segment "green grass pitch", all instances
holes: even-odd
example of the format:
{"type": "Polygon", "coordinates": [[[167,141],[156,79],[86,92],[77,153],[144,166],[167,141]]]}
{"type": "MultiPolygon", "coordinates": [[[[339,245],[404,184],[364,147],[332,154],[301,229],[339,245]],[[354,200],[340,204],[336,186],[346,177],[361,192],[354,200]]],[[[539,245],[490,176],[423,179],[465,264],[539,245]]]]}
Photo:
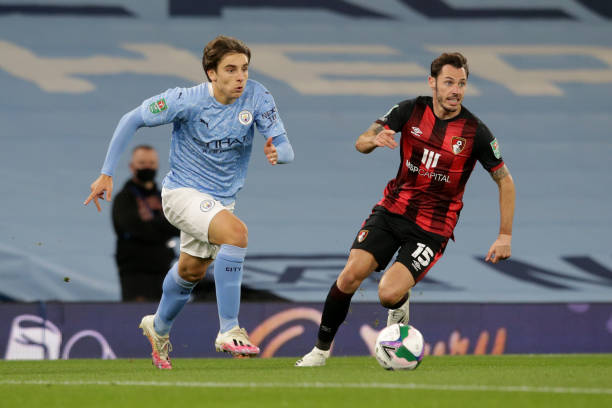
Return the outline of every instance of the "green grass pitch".
{"type": "Polygon", "coordinates": [[[64,408],[79,407],[315,407],[498,407],[612,407],[612,355],[567,355],[442,356],[438,357],[427,356],[417,370],[392,372],[383,370],[372,357],[332,357],[324,368],[293,368],[294,358],[250,359],[174,359],[172,372],[155,370],[148,359],[31,361],[0,361],[0,407],[60,407],[64,408]]]}

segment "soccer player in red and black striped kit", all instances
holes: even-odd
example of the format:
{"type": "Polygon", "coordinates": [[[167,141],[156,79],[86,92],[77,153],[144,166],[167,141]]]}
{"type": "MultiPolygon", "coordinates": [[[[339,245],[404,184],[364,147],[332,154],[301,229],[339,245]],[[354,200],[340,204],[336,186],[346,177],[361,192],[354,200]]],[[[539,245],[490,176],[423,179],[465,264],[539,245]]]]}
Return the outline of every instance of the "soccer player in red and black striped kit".
{"type": "Polygon", "coordinates": [[[394,106],[358,138],[355,146],[360,153],[368,154],[378,147],[400,148],[400,166],[395,178],[388,183],[384,191],[384,196],[376,205],[354,240],[346,266],[332,286],[326,299],[316,345],[312,351],[296,362],[296,366],[304,367],[325,365],[334,336],[347,315],[352,296],[365,278],[375,271],[384,270],[397,251],[397,259],[381,278],[378,291],[381,304],[389,309],[387,325],[395,323],[408,323],[408,300],[411,288],[420,281],[442,255],[456,224],[463,205],[462,198],[466,183],[477,161],[488,171],[499,187],[500,227],[499,234],[487,253],[485,260],[494,263],[510,257],[515,195],[514,182],[501,156],[497,140],[480,120],[462,105],[469,72],[466,58],[459,53],[444,53],[432,62],[428,82],[433,96],[406,100],[394,106]],[[399,131],[402,135],[398,144],[393,137],[399,131]]]}

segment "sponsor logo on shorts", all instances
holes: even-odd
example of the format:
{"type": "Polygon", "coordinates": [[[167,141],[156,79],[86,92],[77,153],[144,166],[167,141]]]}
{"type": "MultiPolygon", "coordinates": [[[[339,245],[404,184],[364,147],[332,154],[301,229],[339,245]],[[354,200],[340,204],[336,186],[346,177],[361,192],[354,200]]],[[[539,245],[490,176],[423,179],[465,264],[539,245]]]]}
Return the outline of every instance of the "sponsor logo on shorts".
{"type": "Polygon", "coordinates": [[[207,200],[203,200],[200,204],[200,210],[203,212],[207,212],[211,210],[215,205],[215,204],[214,200],[208,199],[207,200]]]}
{"type": "Polygon", "coordinates": [[[247,125],[251,124],[252,120],[253,120],[253,116],[251,112],[247,110],[242,110],[239,114],[238,118],[240,123],[246,126],[247,125]]]}
{"type": "Polygon", "coordinates": [[[165,110],[167,110],[167,106],[166,102],[164,98],[162,98],[154,102],[149,105],[149,109],[151,113],[156,114],[160,113],[165,110]]]}
{"type": "Polygon", "coordinates": [[[462,152],[465,147],[466,143],[466,139],[461,137],[456,136],[452,138],[452,149],[453,153],[457,155],[458,154],[462,152]]]}
{"type": "Polygon", "coordinates": [[[361,243],[365,240],[367,236],[369,231],[367,230],[362,230],[358,233],[357,240],[360,244],[361,243]]]}

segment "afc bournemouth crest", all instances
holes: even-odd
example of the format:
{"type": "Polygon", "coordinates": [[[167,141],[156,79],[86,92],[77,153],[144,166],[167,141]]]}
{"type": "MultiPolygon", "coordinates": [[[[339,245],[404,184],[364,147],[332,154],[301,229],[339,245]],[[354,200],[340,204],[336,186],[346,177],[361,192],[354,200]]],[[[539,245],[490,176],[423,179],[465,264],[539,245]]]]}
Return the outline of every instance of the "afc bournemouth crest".
{"type": "Polygon", "coordinates": [[[251,124],[253,117],[251,113],[247,110],[244,110],[239,113],[239,117],[238,118],[240,123],[245,126],[251,124]]]}
{"type": "Polygon", "coordinates": [[[457,155],[458,154],[462,152],[465,147],[466,143],[466,139],[461,137],[456,136],[452,138],[452,149],[453,153],[457,155]]]}
{"type": "Polygon", "coordinates": [[[362,230],[358,233],[357,240],[360,244],[361,243],[365,240],[367,236],[369,231],[367,230],[362,230]]]}

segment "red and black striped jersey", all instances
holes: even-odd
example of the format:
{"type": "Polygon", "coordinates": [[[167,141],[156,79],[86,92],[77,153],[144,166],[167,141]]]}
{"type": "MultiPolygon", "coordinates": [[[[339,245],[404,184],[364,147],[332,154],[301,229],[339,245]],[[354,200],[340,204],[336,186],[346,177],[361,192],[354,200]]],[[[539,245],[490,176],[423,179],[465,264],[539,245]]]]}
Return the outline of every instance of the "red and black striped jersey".
{"type": "Polygon", "coordinates": [[[432,97],[419,97],[415,99],[406,100],[391,108],[387,114],[376,122],[387,128],[401,133],[400,145],[401,161],[396,177],[389,181],[384,191],[384,196],[378,204],[393,213],[401,215],[414,222],[424,230],[446,237],[452,237],[463,204],[462,199],[466,183],[477,161],[488,171],[495,171],[504,165],[500,152],[498,143],[484,123],[463,106],[459,115],[449,120],[441,120],[434,115],[432,97]]]}

